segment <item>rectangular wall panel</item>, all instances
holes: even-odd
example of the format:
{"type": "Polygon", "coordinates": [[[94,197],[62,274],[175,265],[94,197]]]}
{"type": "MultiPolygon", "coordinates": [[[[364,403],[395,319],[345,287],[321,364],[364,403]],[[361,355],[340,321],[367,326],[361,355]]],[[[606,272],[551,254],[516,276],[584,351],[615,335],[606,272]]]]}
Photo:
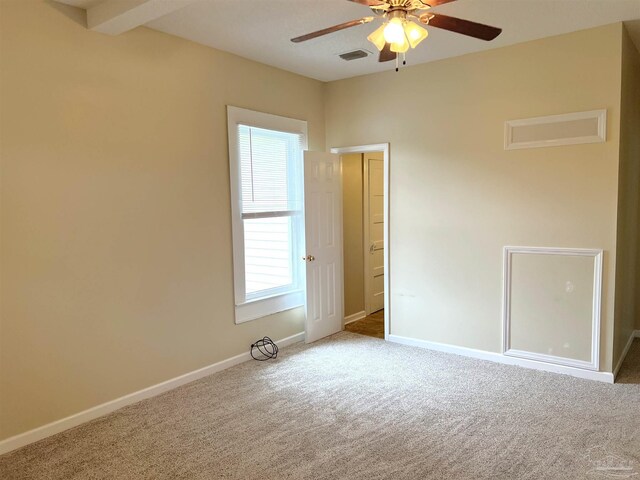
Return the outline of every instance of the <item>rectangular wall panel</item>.
{"type": "Polygon", "coordinates": [[[505,150],[566,145],[585,143],[600,143],[606,141],[606,109],[598,110],[515,120],[505,122],[505,150]]]}
{"type": "Polygon", "coordinates": [[[526,247],[505,247],[504,353],[508,355],[578,367],[597,370],[599,353],[600,296],[602,251],[598,250],[572,249],[557,249],[526,247]]]}

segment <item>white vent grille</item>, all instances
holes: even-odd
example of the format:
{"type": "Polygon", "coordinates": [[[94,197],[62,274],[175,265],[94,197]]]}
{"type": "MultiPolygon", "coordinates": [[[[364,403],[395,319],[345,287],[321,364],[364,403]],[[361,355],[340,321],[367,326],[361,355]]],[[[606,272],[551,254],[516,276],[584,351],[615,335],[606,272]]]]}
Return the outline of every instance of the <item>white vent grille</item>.
{"type": "Polygon", "coordinates": [[[339,55],[339,57],[346,61],[350,61],[366,57],[370,55],[370,52],[364,50],[358,49],[360,50],[356,50],[349,52],[344,53],[339,55]]]}
{"type": "Polygon", "coordinates": [[[598,110],[516,120],[505,121],[505,150],[589,143],[600,143],[606,141],[606,109],[598,110]]]}

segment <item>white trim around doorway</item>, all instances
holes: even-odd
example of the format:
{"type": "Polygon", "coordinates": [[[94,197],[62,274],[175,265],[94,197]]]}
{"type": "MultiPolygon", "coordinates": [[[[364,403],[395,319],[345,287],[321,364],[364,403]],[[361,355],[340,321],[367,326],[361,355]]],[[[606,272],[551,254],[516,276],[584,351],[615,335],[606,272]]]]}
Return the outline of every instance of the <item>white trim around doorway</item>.
{"type": "Polygon", "coordinates": [[[380,143],[367,145],[331,148],[330,152],[340,155],[354,153],[383,152],[384,197],[384,206],[383,210],[384,224],[384,318],[384,330],[385,340],[389,340],[390,330],[390,314],[391,310],[390,295],[390,243],[389,239],[390,235],[389,208],[390,203],[389,199],[390,187],[390,166],[389,162],[390,154],[390,143],[380,143]]]}

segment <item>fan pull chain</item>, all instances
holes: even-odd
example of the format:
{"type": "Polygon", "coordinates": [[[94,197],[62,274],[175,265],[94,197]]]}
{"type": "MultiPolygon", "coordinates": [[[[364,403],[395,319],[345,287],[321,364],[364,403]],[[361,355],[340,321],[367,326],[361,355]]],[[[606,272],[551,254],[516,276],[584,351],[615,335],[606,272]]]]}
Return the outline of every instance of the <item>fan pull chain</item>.
{"type": "MultiPolygon", "coordinates": [[[[399,70],[399,62],[400,54],[397,54],[395,58],[396,66],[395,71],[398,72],[399,70]]],[[[402,53],[402,65],[405,66],[406,64],[406,53],[402,53]]]]}

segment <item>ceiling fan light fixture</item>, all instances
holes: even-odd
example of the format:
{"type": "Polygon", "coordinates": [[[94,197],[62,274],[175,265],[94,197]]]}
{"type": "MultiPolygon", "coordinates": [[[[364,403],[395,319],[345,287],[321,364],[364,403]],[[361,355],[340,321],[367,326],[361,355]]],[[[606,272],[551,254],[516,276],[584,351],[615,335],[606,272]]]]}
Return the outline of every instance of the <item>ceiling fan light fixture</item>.
{"type": "Polygon", "coordinates": [[[386,41],[384,35],[384,30],[386,25],[383,25],[378,28],[366,38],[380,51],[382,51],[385,45],[386,41]]]}
{"type": "Polygon", "coordinates": [[[411,21],[407,21],[404,25],[404,31],[411,48],[414,48],[422,41],[428,36],[428,31],[424,28],[411,21]]]}
{"type": "Polygon", "coordinates": [[[437,13],[431,13],[430,9],[455,0],[349,0],[353,2],[370,8],[376,15],[345,22],[292,38],[291,42],[298,43],[310,40],[347,29],[372,22],[376,19],[380,19],[384,23],[368,35],[367,39],[379,50],[378,62],[382,63],[395,60],[397,72],[401,58],[402,65],[406,65],[406,52],[410,49],[416,48],[430,33],[421,25],[426,25],[486,41],[491,41],[501,34],[502,29],[475,22],[437,13]]]}

